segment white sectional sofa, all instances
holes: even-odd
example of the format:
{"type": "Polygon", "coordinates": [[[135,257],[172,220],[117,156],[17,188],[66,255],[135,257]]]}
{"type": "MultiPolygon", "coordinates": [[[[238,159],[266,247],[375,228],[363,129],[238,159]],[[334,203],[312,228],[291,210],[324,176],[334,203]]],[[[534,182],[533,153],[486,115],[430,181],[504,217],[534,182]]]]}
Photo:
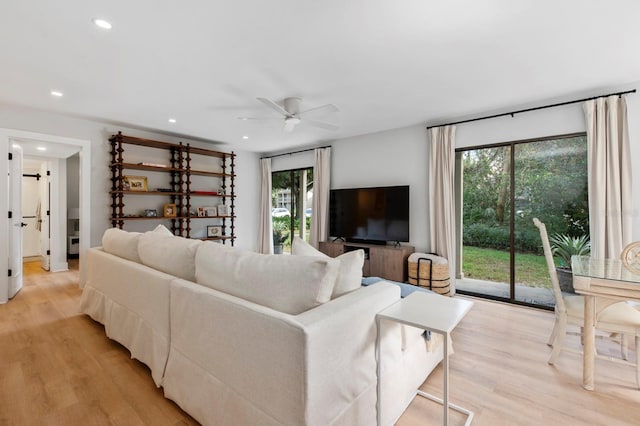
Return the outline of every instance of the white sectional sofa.
{"type": "MultiPolygon", "coordinates": [[[[377,375],[375,314],[400,298],[398,286],[383,281],[366,287],[360,287],[362,252],[332,259],[305,252],[301,256],[261,255],[216,244],[172,236],[166,229],[140,234],[111,229],[104,234],[103,247],[89,249],[87,256],[87,280],[83,291],[81,310],[104,325],[107,336],[124,345],[133,357],[148,365],[155,384],[164,388],[165,395],[204,425],[376,425],[377,375]]],[[[419,386],[442,358],[442,342],[435,336],[426,342],[423,330],[383,322],[381,344],[383,425],[393,424],[409,404],[419,386]]]]}

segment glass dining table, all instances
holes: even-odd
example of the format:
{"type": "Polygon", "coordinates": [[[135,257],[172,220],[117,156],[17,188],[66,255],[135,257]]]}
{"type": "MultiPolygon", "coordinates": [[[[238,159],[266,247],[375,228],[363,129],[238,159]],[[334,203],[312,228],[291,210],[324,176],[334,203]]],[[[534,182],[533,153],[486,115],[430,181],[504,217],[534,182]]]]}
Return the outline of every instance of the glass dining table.
{"type": "Polygon", "coordinates": [[[588,390],[594,390],[595,346],[595,326],[597,315],[605,308],[613,303],[626,300],[633,300],[640,301],[640,274],[625,267],[622,261],[618,259],[596,259],[584,256],[572,256],[573,285],[576,292],[584,296],[584,337],[583,360],[583,387],[588,390]]]}

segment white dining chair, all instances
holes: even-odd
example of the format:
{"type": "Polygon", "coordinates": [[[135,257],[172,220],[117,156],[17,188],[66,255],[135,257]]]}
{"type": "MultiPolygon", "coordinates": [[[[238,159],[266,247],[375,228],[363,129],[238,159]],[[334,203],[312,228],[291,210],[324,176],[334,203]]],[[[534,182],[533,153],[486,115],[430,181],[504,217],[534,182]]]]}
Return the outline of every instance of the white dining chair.
{"type": "MultiPolygon", "coordinates": [[[[547,345],[554,347],[547,363],[552,365],[556,362],[558,355],[562,350],[582,353],[563,347],[566,334],[578,335],[582,336],[584,321],[584,299],[581,295],[565,293],[561,291],[549,242],[545,224],[534,217],[533,221],[540,233],[545,257],[552,285],[552,289],[556,303],[555,310],[555,323],[547,345]],[[580,333],[566,331],[568,325],[580,327],[580,333]]],[[[596,357],[616,362],[620,362],[636,366],[636,384],[640,389],[640,364],[638,360],[640,352],[640,312],[625,302],[616,302],[604,308],[599,312],[596,308],[596,329],[601,331],[611,336],[620,336],[622,358],[607,357],[596,354],[596,357]],[[632,363],[628,361],[627,344],[626,336],[635,336],[636,362],[632,363]]]]}

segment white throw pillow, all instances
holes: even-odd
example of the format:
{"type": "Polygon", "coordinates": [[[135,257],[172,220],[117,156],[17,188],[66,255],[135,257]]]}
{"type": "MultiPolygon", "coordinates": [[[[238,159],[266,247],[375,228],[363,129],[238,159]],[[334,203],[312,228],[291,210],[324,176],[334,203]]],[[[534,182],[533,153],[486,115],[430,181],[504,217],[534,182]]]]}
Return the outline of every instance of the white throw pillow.
{"type": "MultiPolygon", "coordinates": [[[[332,298],[335,298],[347,293],[355,290],[361,287],[362,275],[362,270],[364,262],[364,250],[355,250],[343,254],[335,258],[340,262],[339,273],[336,284],[333,291],[332,298]]],[[[317,256],[325,258],[330,257],[319,251],[299,237],[295,236],[292,243],[292,255],[317,256]]]]}
{"type": "Polygon", "coordinates": [[[142,264],[174,276],[191,281],[195,281],[195,255],[198,247],[203,241],[196,240],[170,235],[165,235],[161,232],[150,231],[145,233],[140,236],[138,244],[138,252],[142,264]]]}
{"type": "Polygon", "coordinates": [[[160,235],[165,235],[174,236],[174,234],[167,228],[164,225],[160,224],[155,227],[153,231],[154,232],[162,234],[160,235]]]}
{"type": "Polygon", "coordinates": [[[295,315],[329,301],[335,284],[338,272],[339,262],[334,259],[304,256],[266,255],[228,247],[218,243],[204,242],[198,249],[196,256],[196,282],[203,285],[285,313],[295,315]]]}
{"type": "Polygon", "coordinates": [[[116,228],[108,228],[103,235],[102,242],[103,251],[125,259],[139,263],[141,262],[138,252],[138,240],[142,233],[134,232],[129,232],[116,228]]]}

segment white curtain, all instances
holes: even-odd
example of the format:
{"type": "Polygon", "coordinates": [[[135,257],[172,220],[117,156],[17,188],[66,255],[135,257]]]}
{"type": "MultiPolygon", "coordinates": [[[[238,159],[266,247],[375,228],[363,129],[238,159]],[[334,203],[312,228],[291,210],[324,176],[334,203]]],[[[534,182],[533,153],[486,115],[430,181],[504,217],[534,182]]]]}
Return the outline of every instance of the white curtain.
{"type": "Polygon", "coordinates": [[[330,161],[331,147],[315,149],[313,200],[312,203],[312,215],[310,229],[310,244],[317,249],[319,246],[318,242],[325,241],[328,237],[329,196],[330,186],[330,161]]]}
{"type": "Polygon", "coordinates": [[[616,96],[586,101],[584,107],[587,126],[588,154],[588,182],[591,255],[597,258],[618,258],[625,245],[631,241],[632,235],[631,165],[626,103],[624,97],[616,96]]]}
{"type": "Polygon", "coordinates": [[[264,158],[260,160],[261,172],[261,194],[260,213],[258,237],[258,249],[260,253],[269,254],[273,254],[273,236],[272,232],[271,207],[272,178],[271,165],[271,158],[264,158]]]}
{"type": "Polygon", "coordinates": [[[430,142],[429,147],[429,191],[430,247],[431,251],[447,259],[449,263],[451,291],[455,295],[455,264],[456,260],[455,225],[455,191],[454,184],[455,162],[454,142],[455,126],[443,126],[429,129],[430,142]]]}

